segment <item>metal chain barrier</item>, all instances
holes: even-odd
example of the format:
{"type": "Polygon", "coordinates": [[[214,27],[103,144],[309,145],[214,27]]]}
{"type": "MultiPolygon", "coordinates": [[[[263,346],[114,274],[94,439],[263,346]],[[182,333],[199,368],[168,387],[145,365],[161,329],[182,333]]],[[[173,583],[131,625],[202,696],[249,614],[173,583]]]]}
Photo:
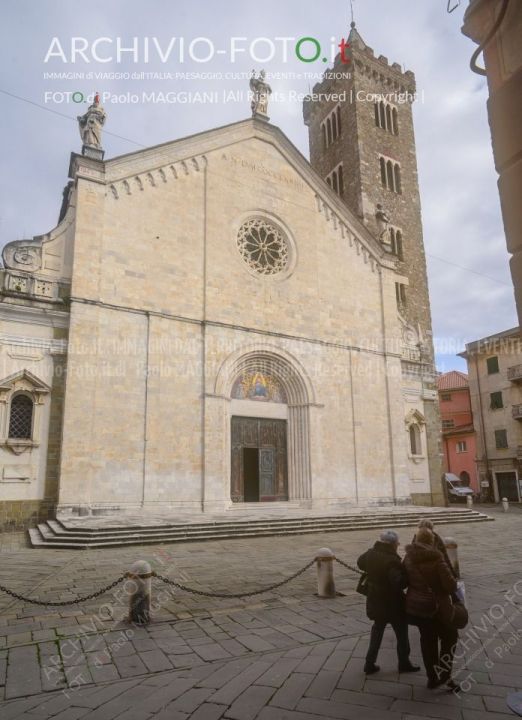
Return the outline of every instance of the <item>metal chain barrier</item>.
{"type": "MultiPolygon", "coordinates": [[[[151,575],[166,584],[188,593],[205,597],[210,597],[226,599],[239,599],[263,594],[275,590],[296,579],[310,568],[316,561],[315,557],[298,571],[283,580],[258,590],[240,593],[221,593],[198,590],[174,581],[153,571],[151,575]]],[[[15,592],[0,584],[0,591],[18,600],[40,606],[46,606],[61,607],[78,604],[99,597],[115,587],[128,577],[133,575],[126,573],[110,584],[89,595],[66,601],[49,601],[30,598],[15,592]]],[[[363,574],[361,570],[335,557],[336,561],[345,568],[359,575],[363,574]]]]}
{"type": "Polygon", "coordinates": [[[183,591],[196,595],[207,597],[211,597],[229,599],[238,599],[262,594],[278,588],[290,582],[300,576],[316,562],[315,558],[294,574],[279,582],[262,589],[249,592],[230,594],[226,594],[213,592],[203,591],[188,587],[156,573],[152,575],[166,584],[173,586],[183,591]]]}
{"type": "Polygon", "coordinates": [[[335,558],[335,559],[339,564],[352,571],[360,575],[364,574],[361,570],[356,567],[352,566],[348,564],[336,557],[335,558]]]}
{"type": "Polygon", "coordinates": [[[38,600],[26,597],[0,585],[0,590],[10,596],[18,600],[41,606],[51,606],[58,607],[78,604],[88,600],[94,599],[104,594],[122,582],[127,576],[125,573],[112,583],[89,595],[81,597],[74,600],[62,601],[50,601],[38,600]]]}

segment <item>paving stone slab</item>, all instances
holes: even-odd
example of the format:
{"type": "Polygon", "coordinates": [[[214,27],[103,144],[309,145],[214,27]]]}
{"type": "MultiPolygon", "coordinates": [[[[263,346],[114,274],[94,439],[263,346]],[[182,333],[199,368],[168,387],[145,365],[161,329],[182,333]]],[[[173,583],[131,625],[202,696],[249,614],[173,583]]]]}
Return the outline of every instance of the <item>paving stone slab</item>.
{"type": "MultiPolygon", "coordinates": [[[[191,720],[218,720],[223,717],[224,713],[228,708],[224,705],[218,705],[211,703],[204,703],[190,716],[191,720]]],[[[164,719],[167,720],[171,720],[170,715],[164,719]]]]}
{"type": "Polygon", "coordinates": [[[248,687],[253,683],[262,675],[269,670],[270,665],[267,661],[260,660],[252,664],[229,681],[210,697],[211,702],[218,704],[224,704],[231,705],[238,696],[248,687]]]}
{"type": "Polygon", "coordinates": [[[272,696],[271,704],[281,708],[293,710],[301,699],[312,682],[315,676],[312,674],[296,673],[291,675],[283,684],[277,692],[272,696]]]}
{"type": "Polygon", "coordinates": [[[402,720],[402,713],[381,709],[369,708],[358,705],[352,705],[325,700],[314,698],[305,698],[297,705],[297,710],[320,716],[332,720],[338,718],[342,720],[378,720],[396,720],[402,720]]]}
{"type": "Polygon", "coordinates": [[[40,668],[36,645],[16,647],[11,650],[9,656],[9,662],[7,670],[6,689],[6,697],[7,699],[38,694],[42,691],[40,668]]]}
{"type": "Polygon", "coordinates": [[[253,685],[248,688],[234,701],[229,709],[225,712],[225,717],[235,720],[253,720],[268,702],[274,693],[274,688],[260,685],[253,685]]]}

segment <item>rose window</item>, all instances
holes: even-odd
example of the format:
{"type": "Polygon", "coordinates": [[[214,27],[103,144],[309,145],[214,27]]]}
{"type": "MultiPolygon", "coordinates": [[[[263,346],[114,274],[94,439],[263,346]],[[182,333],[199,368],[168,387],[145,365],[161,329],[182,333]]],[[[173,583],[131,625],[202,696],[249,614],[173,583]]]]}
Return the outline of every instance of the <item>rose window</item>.
{"type": "Polygon", "coordinates": [[[237,241],[238,248],[244,260],[251,269],[262,275],[274,275],[286,269],[289,261],[289,251],[287,242],[283,233],[277,226],[262,218],[255,218],[244,222],[239,231],[237,241]]]}

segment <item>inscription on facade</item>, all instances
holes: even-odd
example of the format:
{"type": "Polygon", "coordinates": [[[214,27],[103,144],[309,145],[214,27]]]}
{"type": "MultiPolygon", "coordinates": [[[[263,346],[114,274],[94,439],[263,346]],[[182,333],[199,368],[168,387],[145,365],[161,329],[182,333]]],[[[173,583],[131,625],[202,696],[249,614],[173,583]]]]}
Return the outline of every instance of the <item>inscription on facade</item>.
{"type": "Polygon", "coordinates": [[[243,167],[248,169],[255,173],[263,175],[273,180],[284,183],[299,190],[304,190],[305,186],[304,183],[286,175],[273,170],[260,163],[255,162],[232,155],[222,154],[221,159],[226,161],[237,167],[243,167]]]}

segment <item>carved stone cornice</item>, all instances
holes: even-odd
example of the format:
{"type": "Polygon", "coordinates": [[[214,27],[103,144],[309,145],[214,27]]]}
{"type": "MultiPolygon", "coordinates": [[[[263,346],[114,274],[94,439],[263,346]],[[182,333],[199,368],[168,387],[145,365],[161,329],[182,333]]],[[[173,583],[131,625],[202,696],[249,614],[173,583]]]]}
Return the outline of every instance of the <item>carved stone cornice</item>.
{"type": "MultiPolygon", "coordinates": [[[[66,329],[69,325],[69,312],[65,305],[59,308],[55,306],[41,307],[30,304],[30,301],[16,303],[6,299],[0,303],[0,321],[8,322],[12,322],[66,329]]],[[[34,343],[37,339],[30,338],[34,343]]]]}

